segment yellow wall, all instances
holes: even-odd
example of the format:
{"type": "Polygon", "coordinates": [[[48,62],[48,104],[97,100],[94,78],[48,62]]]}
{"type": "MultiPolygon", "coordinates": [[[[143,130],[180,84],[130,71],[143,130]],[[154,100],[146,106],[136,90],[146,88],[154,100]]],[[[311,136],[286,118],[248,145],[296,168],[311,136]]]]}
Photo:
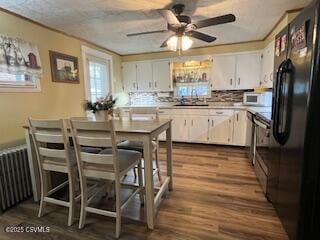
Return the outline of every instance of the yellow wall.
{"type": "MultiPolygon", "coordinates": [[[[91,47],[89,44],[83,43],[75,38],[70,37],[45,28],[7,13],[0,11],[0,33],[6,35],[14,37],[19,37],[27,41],[29,41],[38,45],[43,71],[43,77],[41,80],[41,92],[35,93],[4,93],[0,92],[0,147],[4,147],[24,138],[24,132],[21,126],[25,125],[28,117],[41,118],[56,118],[76,116],[82,116],[84,113],[82,106],[84,99],[84,81],[81,57],[81,44],[91,47]],[[52,50],[78,57],[79,61],[80,79],[80,84],[56,83],[52,82],[51,79],[49,56],[48,50],[52,50]]],[[[121,89],[121,60],[120,55],[112,54],[113,58],[114,74],[116,84],[115,86],[116,90],[121,89]]]]}

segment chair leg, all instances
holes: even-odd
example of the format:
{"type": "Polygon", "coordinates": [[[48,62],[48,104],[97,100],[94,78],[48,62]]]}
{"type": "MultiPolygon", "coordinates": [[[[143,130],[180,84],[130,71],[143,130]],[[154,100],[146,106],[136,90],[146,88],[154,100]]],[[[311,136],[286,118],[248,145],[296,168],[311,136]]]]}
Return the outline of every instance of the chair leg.
{"type": "Polygon", "coordinates": [[[121,180],[117,179],[115,181],[116,202],[116,226],[115,237],[118,239],[120,237],[121,229],[121,209],[120,192],[120,181],[121,180]]]}
{"type": "Polygon", "coordinates": [[[68,226],[72,226],[73,222],[74,222],[75,204],[75,181],[74,177],[72,173],[70,173],[68,174],[69,182],[69,207],[68,222],[68,226]]]}
{"type": "Polygon", "coordinates": [[[159,152],[158,147],[155,153],[155,158],[157,171],[159,180],[160,183],[161,181],[160,166],[159,165],[159,152]]]}
{"type": "Polygon", "coordinates": [[[81,193],[81,203],[80,214],[79,225],[79,229],[81,229],[83,228],[85,224],[86,214],[85,208],[87,203],[87,191],[86,180],[84,179],[80,179],[81,193]]]}
{"type": "Polygon", "coordinates": [[[140,192],[139,193],[140,201],[142,207],[144,204],[144,198],[143,187],[143,183],[142,170],[141,161],[138,165],[138,179],[140,192]]]}
{"type": "Polygon", "coordinates": [[[41,183],[40,181],[41,187],[40,205],[38,215],[39,218],[43,216],[45,211],[46,203],[43,198],[47,196],[48,187],[47,184],[47,174],[44,170],[40,170],[40,177],[41,183]]]}

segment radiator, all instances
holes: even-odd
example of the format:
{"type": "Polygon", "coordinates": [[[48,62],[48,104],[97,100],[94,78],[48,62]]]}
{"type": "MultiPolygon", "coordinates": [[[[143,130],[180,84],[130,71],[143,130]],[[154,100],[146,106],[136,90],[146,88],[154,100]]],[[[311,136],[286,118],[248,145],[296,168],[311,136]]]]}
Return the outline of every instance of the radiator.
{"type": "Polygon", "coordinates": [[[0,213],[15,205],[24,200],[32,196],[32,191],[28,160],[27,149],[25,145],[0,151],[0,213]]]}

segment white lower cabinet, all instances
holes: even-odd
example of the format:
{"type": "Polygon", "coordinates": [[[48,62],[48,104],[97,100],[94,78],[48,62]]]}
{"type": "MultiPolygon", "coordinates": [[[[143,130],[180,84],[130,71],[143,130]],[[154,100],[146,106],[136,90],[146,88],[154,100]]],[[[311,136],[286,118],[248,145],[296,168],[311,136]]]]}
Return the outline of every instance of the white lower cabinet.
{"type": "Polygon", "coordinates": [[[246,141],[247,141],[246,137],[247,127],[247,111],[245,110],[237,110],[239,111],[235,111],[233,118],[233,141],[232,141],[234,145],[245,146],[246,146],[246,141]]]}
{"type": "Polygon", "coordinates": [[[189,125],[190,123],[189,130],[189,141],[192,142],[201,142],[199,143],[207,142],[208,140],[208,116],[190,116],[189,119],[189,125]]]}
{"type": "Polygon", "coordinates": [[[173,115],[171,116],[173,121],[172,124],[172,137],[174,141],[179,141],[188,142],[189,140],[189,130],[190,120],[188,116],[182,115],[173,115]]]}
{"type": "MultiPolygon", "coordinates": [[[[170,113],[171,113],[170,109],[163,109],[159,111],[159,119],[169,119],[171,118],[170,113]]],[[[166,132],[164,132],[160,134],[158,138],[161,141],[165,141],[166,139],[166,132]]]]}
{"type": "Polygon", "coordinates": [[[233,128],[232,123],[232,116],[224,115],[219,115],[215,116],[210,116],[209,119],[209,143],[224,144],[231,144],[232,138],[232,132],[233,128]]]}
{"type": "MultiPolygon", "coordinates": [[[[222,109],[161,109],[159,115],[160,119],[172,119],[172,137],[173,141],[182,142],[221,144],[229,145],[246,146],[246,131],[247,127],[246,114],[246,110],[222,109]]],[[[159,140],[164,141],[166,138],[165,132],[159,136],[159,140]]]]}

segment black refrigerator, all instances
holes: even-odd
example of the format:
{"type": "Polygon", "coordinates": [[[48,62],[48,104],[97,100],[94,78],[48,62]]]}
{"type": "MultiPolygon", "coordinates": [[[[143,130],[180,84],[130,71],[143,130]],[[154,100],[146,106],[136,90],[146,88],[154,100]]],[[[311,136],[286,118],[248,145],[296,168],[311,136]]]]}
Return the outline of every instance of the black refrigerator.
{"type": "Polygon", "coordinates": [[[275,38],[275,56],[272,117],[269,162],[269,174],[267,196],[274,206],[281,221],[291,240],[298,240],[320,239],[320,225],[319,221],[320,215],[320,188],[319,184],[320,160],[320,106],[319,37],[319,1],[315,1],[307,7],[284,29],[275,38]]]}

